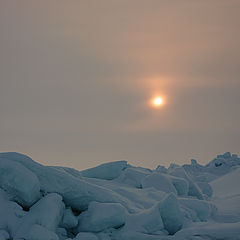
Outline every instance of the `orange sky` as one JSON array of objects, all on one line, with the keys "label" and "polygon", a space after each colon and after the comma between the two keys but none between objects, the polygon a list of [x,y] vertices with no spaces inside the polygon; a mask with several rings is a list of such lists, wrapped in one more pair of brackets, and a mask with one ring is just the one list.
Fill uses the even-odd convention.
[{"label": "orange sky", "polygon": [[[132,164],[155,168],[158,164],[167,165],[171,162],[183,163],[194,157],[205,163],[219,153],[227,151],[239,152],[240,92],[240,34],[239,30],[240,14],[240,2],[236,0],[188,1],[159,0],[85,1],[21,1],[0,1],[0,109],[1,113],[0,118],[0,151],[17,151],[28,154],[40,162],[51,165],[64,165],[82,169],[113,160],[126,159]],[[165,100],[164,106],[158,109],[150,107],[148,103],[155,95],[162,95]]]}]

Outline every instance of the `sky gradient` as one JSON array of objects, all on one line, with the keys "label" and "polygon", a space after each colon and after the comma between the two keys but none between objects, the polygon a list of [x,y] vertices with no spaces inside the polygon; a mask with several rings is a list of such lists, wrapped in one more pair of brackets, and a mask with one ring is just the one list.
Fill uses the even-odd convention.
[{"label": "sky gradient", "polygon": [[[227,151],[240,153],[240,33],[239,29],[240,17],[240,0],[223,0],[199,1],[189,0],[175,1],[171,0],[63,1],[0,0],[0,151],[15,151],[27,154],[35,160],[48,165],[63,165],[80,169],[88,168],[104,162],[126,159],[130,164],[153,168],[160,164],[168,166],[172,162],[183,164],[195,157],[203,165],[219,153]],[[165,105],[158,109],[151,107],[147,102],[158,93],[165,97]]]}]

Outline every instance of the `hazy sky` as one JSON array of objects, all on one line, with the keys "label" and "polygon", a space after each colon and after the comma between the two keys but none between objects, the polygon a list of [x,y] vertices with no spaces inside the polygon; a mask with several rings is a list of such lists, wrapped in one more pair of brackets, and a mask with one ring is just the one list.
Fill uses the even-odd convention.
[{"label": "hazy sky", "polygon": [[[80,169],[91,167],[104,162],[125,159],[131,164],[154,168],[159,164],[168,166],[170,162],[183,163],[195,158],[204,165],[217,154],[227,151],[239,153],[240,145],[240,0],[107,0],[69,1],[29,0],[0,0],[0,151],[17,151],[28,155],[41,163],[51,165],[63,165]],[[165,97],[165,105],[158,109],[153,108],[147,103],[156,93]]]}]

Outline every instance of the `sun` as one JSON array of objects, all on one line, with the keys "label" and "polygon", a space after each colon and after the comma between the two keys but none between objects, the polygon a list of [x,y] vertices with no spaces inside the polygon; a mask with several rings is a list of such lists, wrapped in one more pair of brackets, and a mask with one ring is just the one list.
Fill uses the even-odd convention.
[{"label": "sun", "polygon": [[163,105],[163,98],[159,96],[158,96],[154,98],[153,98],[152,102],[153,106],[157,107],[161,107],[159,106]]}]

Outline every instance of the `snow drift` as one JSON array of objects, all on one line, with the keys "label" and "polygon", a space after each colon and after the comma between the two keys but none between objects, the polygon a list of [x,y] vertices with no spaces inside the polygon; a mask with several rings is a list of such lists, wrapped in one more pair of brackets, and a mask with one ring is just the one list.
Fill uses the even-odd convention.
[{"label": "snow drift", "polygon": [[235,240],[240,239],[240,191],[238,185],[240,178],[240,158],[235,154],[227,153],[217,157],[205,166],[198,164],[196,160],[182,166],[171,164],[169,168],[160,165],[154,170],[131,166],[125,161],[106,163],[96,167],[82,171],[64,167],[43,166],[24,155],[17,153],[0,153],[0,240],[12,239],[17,240],[23,239],[36,240],[78,239],[89,240],[117,240],[186,239],[224,239]]}]

